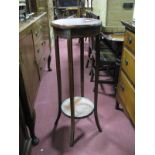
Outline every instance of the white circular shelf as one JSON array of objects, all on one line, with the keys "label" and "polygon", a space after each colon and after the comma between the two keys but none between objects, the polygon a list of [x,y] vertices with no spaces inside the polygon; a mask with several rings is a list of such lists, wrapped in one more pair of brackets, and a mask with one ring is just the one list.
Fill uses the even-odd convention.
[{"label": "white circular shelf", "polygon": [[[94,103],[88,99],[84,97],[74,97],[74,116],[75,118],[79,118],[87,116],[93,112],[94,108]],[[64,100],[61,106],[61,109],[64,114],[70,117],[71,117],[71,113],[70,102],[70,98],[69,98],[65,100]]]}]

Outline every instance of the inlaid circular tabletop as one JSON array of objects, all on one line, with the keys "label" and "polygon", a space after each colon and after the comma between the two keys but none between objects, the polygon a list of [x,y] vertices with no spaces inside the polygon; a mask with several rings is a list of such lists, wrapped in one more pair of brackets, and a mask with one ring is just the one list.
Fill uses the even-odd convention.
[{"label": "inlaid circular tabletop", "polygon": [[[90,100],[84,97],[74,97],[74,114],[75,118],[81,118],[87,116],[93,112],[94,108],[94,103]],[[70,117],[71,115],[70,100],[70,98],[69,98],[65,100],[64,100],[61,106],[61,109],[64,114]]]},{"label": "inlaid circular tabletop", "polygon": [[97,26],[101,26],[101,21],[97,19],[89,18],[66,18],[64,19],[60,19],[52,21],[51,22],[51,26],[55,27],[56,28],[67,29],[82,28],[93,27]]}]

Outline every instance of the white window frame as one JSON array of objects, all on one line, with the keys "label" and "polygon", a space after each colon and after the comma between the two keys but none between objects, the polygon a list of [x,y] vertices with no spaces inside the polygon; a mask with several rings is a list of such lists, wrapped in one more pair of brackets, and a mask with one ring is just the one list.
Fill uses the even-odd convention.
[{"label": "white window frame", "polygon": [[91,1],[93,0],[85,0],[85,8],[92,8],[92,4],[91,6],[92,2]]}]

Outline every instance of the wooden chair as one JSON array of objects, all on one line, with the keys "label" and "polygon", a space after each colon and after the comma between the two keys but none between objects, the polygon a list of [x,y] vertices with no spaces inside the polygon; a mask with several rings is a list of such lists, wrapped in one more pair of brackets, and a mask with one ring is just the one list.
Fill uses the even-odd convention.
[{"label": "wooden chair", "polygon": [[[101,36],[100,43],[100,60],[99,62],[95,62],[95,53],[96,53],[94,49],[95,49],[93,46],[91,53],[92,53],[91,56],[91,68],[90,73],[91,77],[90,81],[93,82],[94,82],[94,78],[96,66],[96,63],[99,63],[99,73],[104,73],[104,75],[102,74],[97,75],[99,76],[98,84],[113,84],[114,88],[114,90],[115,90],[117,83],[117,78],[116,69],[117,69],[116,65],[116,61],[117,59],[111,48],[105,43],[103,38]],[[106,77],[108,78],[101,79],[99,78],[102,76]]]},{"label": "wooden chair", "polygon": [[[94,39],[93,41],[94,38],[93,37],[89,37],[88,40],[89,38],[89,43],[88,56],[86,66],[87,69],[88,67],[90,62],[94,60],[92,60],[92,56],[93,52],[92,54],[92,49],[94,49],[94,43],[93,45]],[[88,12],[87,10],[86,14],[86,18],[89,18],[100,19],[100,16],[98,16],[92,13],[93,12]],[[87,38],[85,38],[85,40],[86,42]]]}]

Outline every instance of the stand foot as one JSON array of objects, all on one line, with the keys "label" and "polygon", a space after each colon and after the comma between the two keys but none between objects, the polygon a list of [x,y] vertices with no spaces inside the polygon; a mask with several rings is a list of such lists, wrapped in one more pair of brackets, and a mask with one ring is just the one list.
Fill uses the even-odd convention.
[{"label": "stand foot", "polygon": [[54,124],[55,128],[56,128],[61,115],[61,111],[59,110],[56,120]]},{"label": "stand foot", "polygon": [[97,113],[94,112],[95,119],[97,127],[99,132],[102,132],[102,129],[99,123],[99,122],[98,118]]},{"label": "stand foot", "polygon": [[33,137],[32,140],[32,145],[36,146],[37,145],[39,144],[39,139],[37,137]]},{"label": "stand foot", "polygon": [[74,129],[71,127],[70,140],[70,147],[73,147],[74,145]]}]

